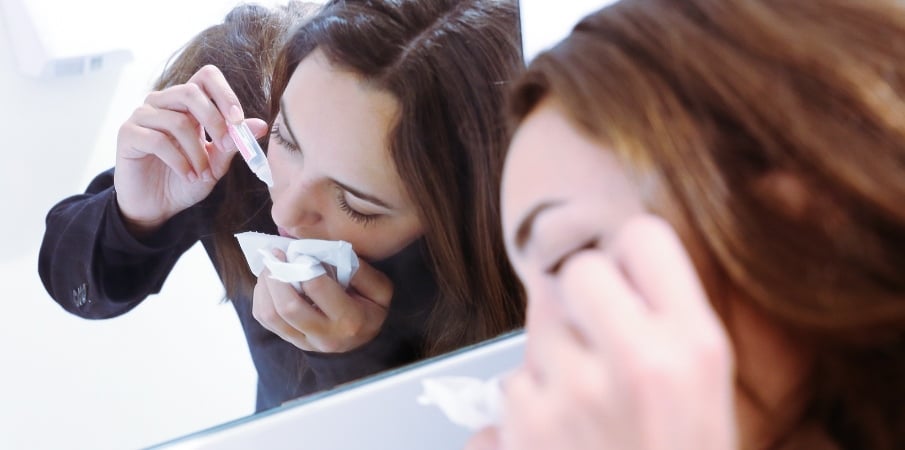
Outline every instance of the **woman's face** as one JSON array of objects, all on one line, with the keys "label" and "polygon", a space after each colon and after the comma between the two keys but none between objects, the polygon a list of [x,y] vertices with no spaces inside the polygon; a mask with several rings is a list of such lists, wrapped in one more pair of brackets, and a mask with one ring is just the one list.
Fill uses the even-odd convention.
[{"label": "woman's face", "polygon": [[502,188],[502,219],[507,252],[528,293],[529,305],[535,301],[547,301],[545,294],[558,280],[558,269],[569,257],[582,250],[604,251],[609,237],[616,233],[627,220],[644,211],[640,196],[612,154],[590,139],[579,133],[566,119],[557,103],[547,100],[539,105],[524,121],[513,138],[505,165]]},{"label": "woman's face", "polygon": [[316,50],[301,62],[290,79],[281,101],[281,110],[274,123],[268,147],[268,159],[273,173],[274,185],[270,191],[273,202],[272,215],[281,235],[292,237],[349,241],[360,257],[373,260],[393,255],[422,234],[423,229],[414,204],[407,193],[389,152],[389,134],[399,111],[398,101],[391,94],[368,87],[355,75],[332,66],[321,51]]},{"label": "woman's face", "polygon": [[[569,121],[556,100],[545,100],[524,120],[513,138],[506,161],[502,185],[502,216],[507,252],[528,293],[528,332],[536,315],[558,311],[562,303],[555,297],[561,281],[558,270],[568,258],[581,251],[607,252],[607,242],[632,217],[644,212],[641,194],[610,150],[580,133]],[[809,361],[804,350],[768,319],[731,294],[726,298],[732,305],[732,314],[726,326],[732,335],[737,373],[748,385],[758,401],[752,401],[751,393],[736,396],[736,409],[741,440],[762,448],[764,436],[770,439],[772,420],[795,412],[790,406],[808,371]]]}]

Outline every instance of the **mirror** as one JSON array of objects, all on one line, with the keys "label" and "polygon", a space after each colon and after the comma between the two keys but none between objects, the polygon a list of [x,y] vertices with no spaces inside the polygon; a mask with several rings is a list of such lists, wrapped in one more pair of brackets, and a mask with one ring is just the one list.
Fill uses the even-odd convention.
[{"label": "mirror", "polygon": [[[254,416],[241,419],[152,447],[161,450],[216,450],[253,448],[296,449],[301,441],[308,448],[323,450],[386,448],[405,450],[426,449],[462,449],[472,433],[468,427],[455,423],[436,404],[423,404],[421,397],[426,394],[425,381],[439,382],[468,377],[477,382],[491,379],[510,370],[520,362],[524,355],[525,333],[519,331],[505,334],[462,349],[392,370],[318,394],[298,399],[283,406]],[[361,433],[345,433],[347,424],[367,424]]]},{"label": "mirror", "polygon": [[[133,51],[133,61],[80,76],[32,79],[18,72],[11,46],[19,37],[11,33],[6,13],[12,0],[0,3],[0,86],[5,107],[0,120],[8,157],[1,174],[6,190],[23,189],[23,195],[10,196],[9,211],[14,211],[3,225],[2,279],[13,288],[8,309],[0,324],[0,352],[5,358],[0,419],[0,448],[139,448],[250,415],[254,411],[257,377],[242,330],[231,305],[219,302],[223,288],[203,249],[196,245],[179,260],[159,294],[136,309],[113,320],[88,321],[69,314],[48,298],[35,269],[46,213],[63,198],[82,192],[94,176],[112,166],[118,128],[142,101],[172,53],[202,29],[221,20],[237,2],[233,0],[209,0],[203,3],[168,0],[135,4],[101,0],[80,2],[84,16],[80,19],[83,29],[105,34]],[[61,7],[63,0],[36,1],[49,15]],[[265,5],[279,5],[281,1],[260,1]]]},{"label": "mirror", "polygon": [[[206,254],[198,244],[186,253],[170,274],[161,293],[132,312],[111,320],[89,321],[68,314],[48,298],[35,269],[46,212],[62,198],[82,192],[94,176],[111,166],[119,126],[142,101],[172,52],[209,25],[220,22],[235,0],[196,2],[159,1],[135,4],[102,0],[81,1],[84,29],[104,33],[134,52],[132,62],[81,76],[38,79],[27,77],[17,70],[11,45],[18,37],[10,33],[6,15],[11,0],[0,3],[0,91],[6,107],[0,113],[0,125],[7,153],[0,177],[8,191],[25,188],[26,195],[9,195],[7,210],[16,212],[0,225],[2,279],[13,288],[8,309],[0,321],[0,352],[5,358],[0,415],[0,448],[139,448],[226,423],[245,422],[255,409],[256,374],[240,324],[231,305],[216,301],[222,297],[222,286]],[[555,6],[546,0],[521,0],[522,32],[526,59],[564,36],[581,15],[612,1],[575,0]],[[33,3],[58,13],[63,0],[47,0]],[[354,384],[379,383],[388,377],[377,376]],[[269,6],[285,3],[271,0],[257,2]],[[114,22],[101,17],[118,17]]]}]

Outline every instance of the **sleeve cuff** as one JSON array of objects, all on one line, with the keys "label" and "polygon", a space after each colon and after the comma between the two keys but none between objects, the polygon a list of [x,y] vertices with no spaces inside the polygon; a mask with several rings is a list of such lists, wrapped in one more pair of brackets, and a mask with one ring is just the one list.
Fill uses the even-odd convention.
[{"label": "sleeve cuff", "polygon": [[153,255],[170,249],[181,240],[186,228],[188,210],[181,212],[169,220],[159,229],[151,235],[141,239],[134,236],[128,229],[123,219],[116,200],[115,188],[111,187],[104,194],[108,196],[108,205],[103,227],[106,238],[102,240],[104,246],[107,250],[130,255]]},{"label": "sleeve cuff", "polygon": [[316,373],[320,389],[326,389],[389,369],[394,368],[411,361],[415,358],[415,349],[400,340],[388,338],[386,330],[371,341],[353,350],[342,353],[326,353],[307,351],[303,351],[308,363],[309,368]]}]

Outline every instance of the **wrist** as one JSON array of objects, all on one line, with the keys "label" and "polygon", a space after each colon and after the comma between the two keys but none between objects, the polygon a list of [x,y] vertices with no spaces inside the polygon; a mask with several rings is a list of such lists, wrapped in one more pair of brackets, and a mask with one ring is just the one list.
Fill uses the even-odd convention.
[{"label": "wrist", "polygon": [[166,219],[144,219],[129,213],[120,201],[114,188],[113,194],[116,206],[116,210],[127,231],[134,237],[140,240],[148,237],[152,235],[156,232],[166,223]]}]

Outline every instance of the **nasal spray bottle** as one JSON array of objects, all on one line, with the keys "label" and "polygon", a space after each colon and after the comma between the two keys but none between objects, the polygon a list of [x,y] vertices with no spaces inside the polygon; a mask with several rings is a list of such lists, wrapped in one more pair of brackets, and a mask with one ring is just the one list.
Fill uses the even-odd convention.
[{"label": "nasal spray bottle", "polygon": [[228,124],[228,131],[232,139],[235,143],[241,156],[255,175],[269,187],[273,187],[273,180],[271,171],[265,154],[245,121],[238,125],[232,124]]}]

